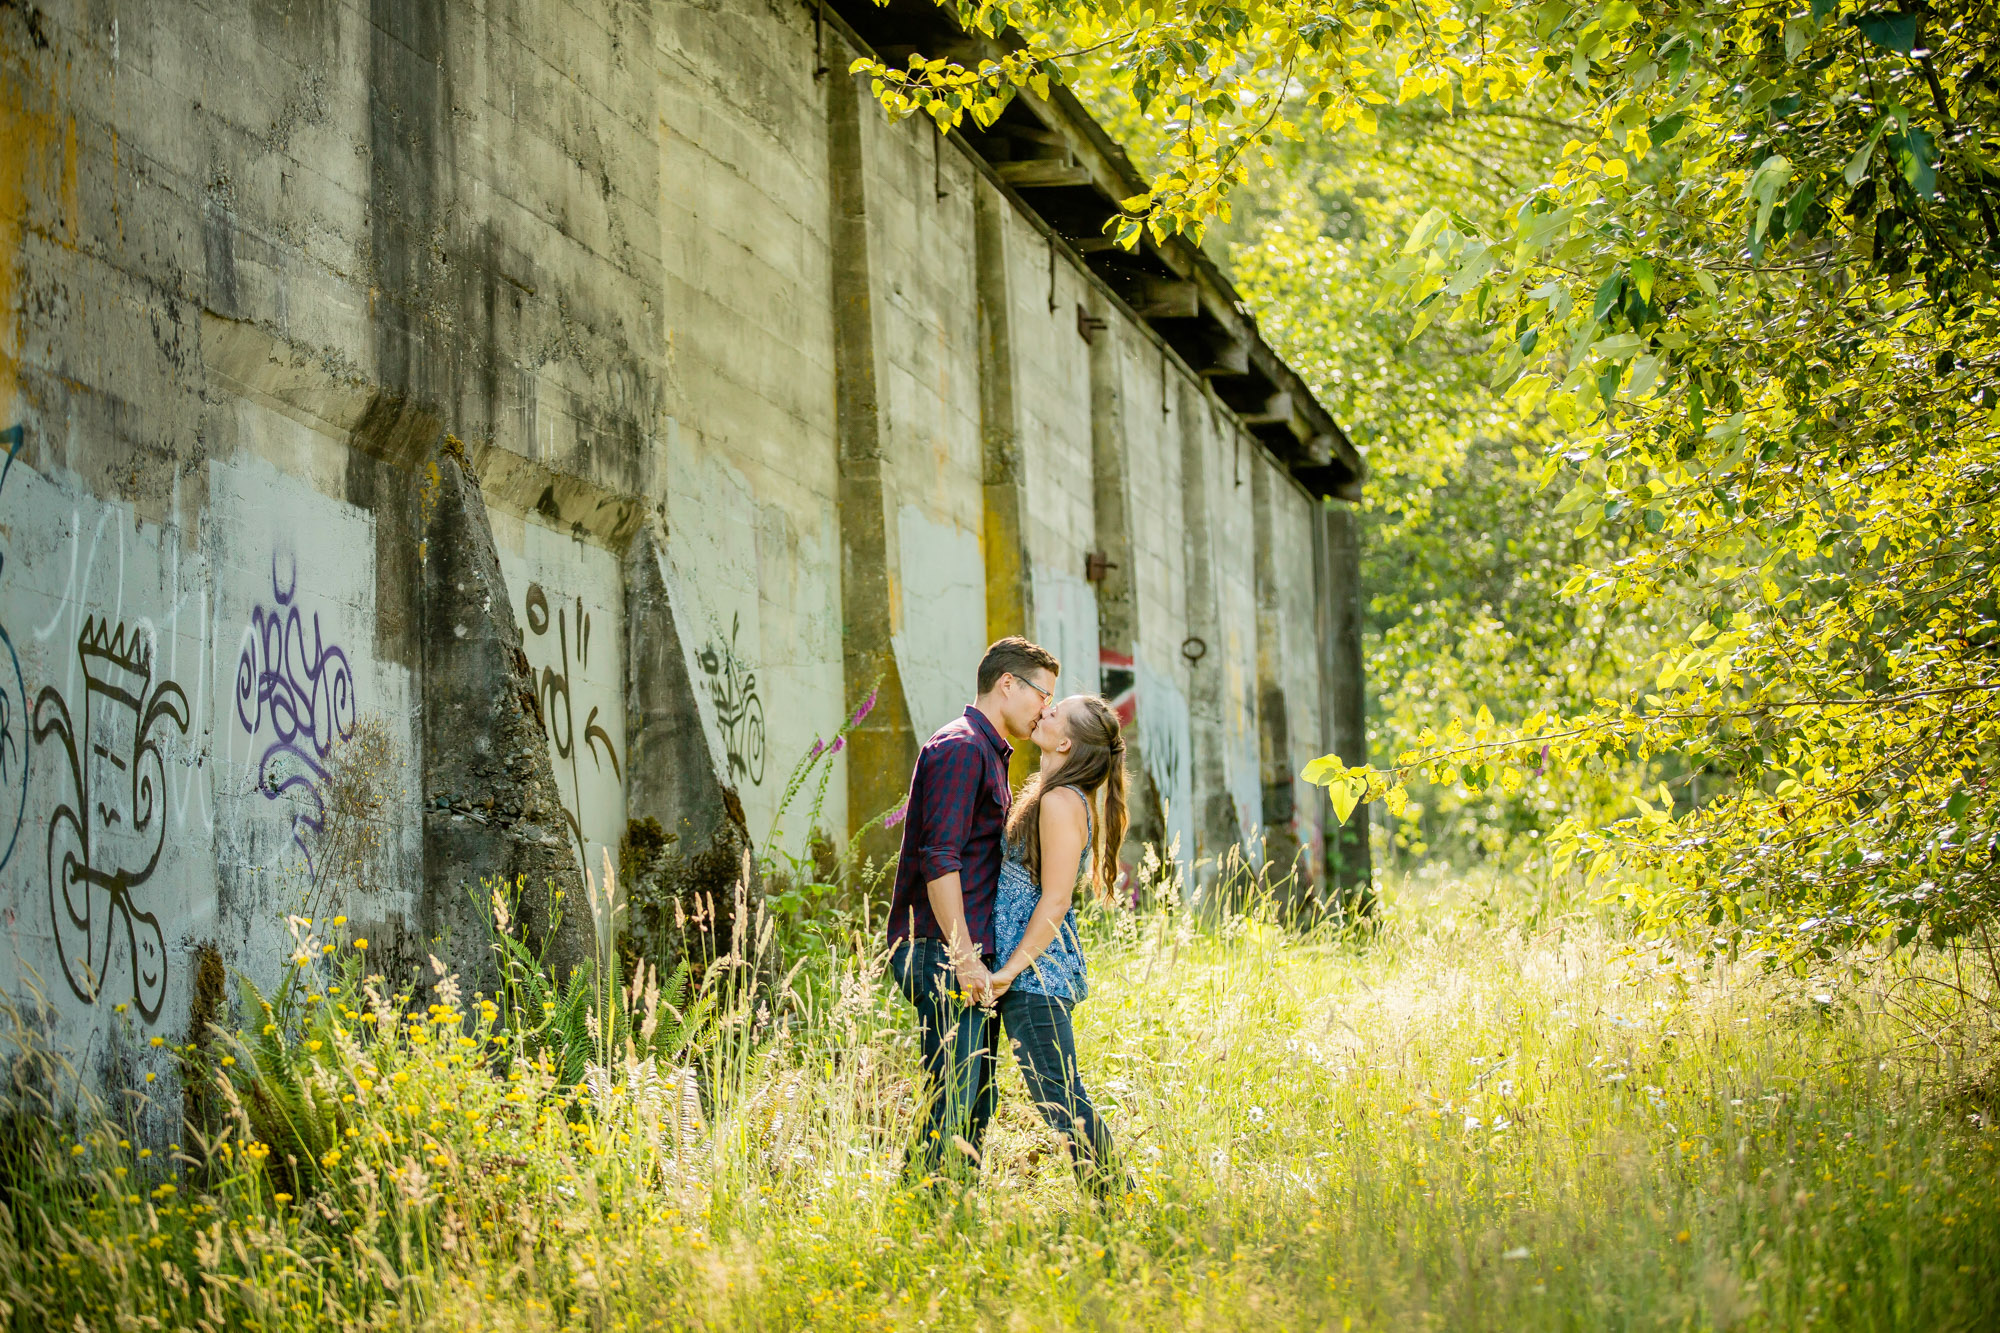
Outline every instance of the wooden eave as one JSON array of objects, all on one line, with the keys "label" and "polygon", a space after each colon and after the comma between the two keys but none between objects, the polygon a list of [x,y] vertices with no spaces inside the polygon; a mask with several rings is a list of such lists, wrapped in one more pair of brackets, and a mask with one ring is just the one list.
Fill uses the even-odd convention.
[{"label": "wooden eave", "polygon": [[[1208,254],[1182,236],[1156,242],[1148,233],[1134,252],[1121,251],[1107,240],[1123,199],[1145,192],[1150,184],[1068,88],[1056,87],[1046,100],[1023,89],[990,128],[968,125],[951,139],[1045,231],[1065,244],[1082,266],[1195,375],[1207,381],[1217,397],[1313,495],[1358,501],[1367,475],[1366,460],[1293,369],[1264,341],[1240,295]],[[960,29],[950,15],[928,0],[828,0],[823,11],[816,0],[810,6],[860,47],[897,64],[913,50],[972,64],[1003,55],[1002,45]]]}]

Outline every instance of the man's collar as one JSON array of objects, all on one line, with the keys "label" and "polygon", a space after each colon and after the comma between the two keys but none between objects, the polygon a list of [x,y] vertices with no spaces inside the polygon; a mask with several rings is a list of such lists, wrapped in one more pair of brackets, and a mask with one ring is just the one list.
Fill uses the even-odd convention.
[{"label": "man's collar", "polygon": [[1010,760],[1013,752],[1013,745],[999,734],[985,714],[977,706],[967,705],[964,716],[970,719],[974,728],[1000,756],[1004,760]]}]

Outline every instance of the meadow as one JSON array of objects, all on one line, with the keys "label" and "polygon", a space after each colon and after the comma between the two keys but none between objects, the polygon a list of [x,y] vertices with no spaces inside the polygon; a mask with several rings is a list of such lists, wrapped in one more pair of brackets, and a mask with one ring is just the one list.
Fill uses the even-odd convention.
[{"label": "meadow", "polygon": [[376,1329],[738,1328],[1935,1329],[1991,1327],[2000,1305],[2000,1158],[1990,956],[1930,951],[1804,977],[1746,962],[1704,965],[1630,933],[1615,908],[1525,880],[1439,874],[1387,884],[1374,927],[1298,934],[1257,913],[1103,912],[1089,922],[1095,993],[1077,1011],[1085,1075],[1109,1114],[1135,1188],[1104,1204],[1083,1196],[1011,1072],[975,1188],[933,1196],[898,1184],[915,1072],[912,1024],[863,922],[826,930],[783,977],[746,966],[701,996],[642,975],[613,995],[549,993],[521,973],[501,996],[470,996],[436,975],[407,1003],[383,988],[341,919],[299,923],[294,985],[267,998],[245,991],[237,1035],[186,1052],[201,1128],[154,1152],[120,1127],[143,1090],[78,1122],[51,1100],[63,1074],[19,1014],[0,1241],[0,1308],[12,1328]]}]

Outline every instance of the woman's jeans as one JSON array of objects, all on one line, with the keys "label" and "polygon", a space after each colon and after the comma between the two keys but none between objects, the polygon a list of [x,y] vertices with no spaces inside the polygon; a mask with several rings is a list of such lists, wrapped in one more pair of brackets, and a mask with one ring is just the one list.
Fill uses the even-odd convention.
[{"label": "woman's jeans", "polygon": [[1047,1123],[1064,1134],[1080,1176],[1091,1189],[1110,1189],[1112,1141],[1081,1082],[1076,1061],[1070,1001],[1010,989],[999,1002],[997,1014],[961,1003],[948,953],[941,941],[916,939],[896,942],[889,961],[898,986],[917,1010],[924,1081],[913,1143],[903,1168],[906,1179],[921,1179],[944,1172],[963,1177],[976,1176],[977,1160],[956,1149],[958,1139],[978,1153],[996,1104],[1002,1024],[1019,1063],[1029,1096]]},{"label": "woman's jeans", "polygon": [[[1011,989],[998,1001],[999,1016],[1020,1068],[1031,1101],[1048,1124],[1065,1135],[1079,1177],[1093,1190],[1111,1187],[1112,1139],[1084,1088],[1077,1065],[1071,1014],[1073,1001]],[[994,1078],[989,1075],[984,1092],[990,1105]]]}]

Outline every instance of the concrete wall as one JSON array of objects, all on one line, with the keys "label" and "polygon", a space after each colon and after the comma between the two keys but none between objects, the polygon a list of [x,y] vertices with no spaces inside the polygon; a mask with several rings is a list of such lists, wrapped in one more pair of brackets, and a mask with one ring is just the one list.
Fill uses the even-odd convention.
[{"label": "concrete wall", "polygon": [[[848,706],[842,668],[838,466],[835,452],[834,337],[825,90],[818,78],[811,16],[797,6],[748,4],[656,6],[659,229],[663,268],[664,503],[670,555],[692,623],[682,629],[694,653],[701,715],[723,749],[726,773],[758,838],[768,829],[793,764]],[[833,784],[827,814],[837,829],[846,822],[846,785]]]},{"label": "concrete wall", "polygon": [[1132,625],[1129,654],[1133,679],[1134,775],[1141,794],[1134,804],[1136,830],[1189,860],[1197,854],[1196,783],[1190,692],[1192,678],[1189,567],[1182,439],[1193,423],[1197,391],[1161,349],[1136,329],[1114,324],[1114,373],[1123,402],[1123,450],[1130,533],[1128,560]]},{"label": "concrete wall", "polygon": [[1312,869],[1323,834],[1308,787],[1284,810],[1268,794],[1323,746],[1329,570],[1317,507],[1214,395],[967,152],[920,121],[890,125],[844,71],[853,49],[803,5],[746,0],[711,7],[533,0],[221,0],[133,7],[75,3],[0,9],[0,384],[8,457],[0,500],[0,985],[41,994],[58,1041],[130,1072],[150,1057],[137,1035],[186,1032],[212,1010],[218,967],[269,976],[293,950],[283,916],[344,912],[390,963],[458,947],[477,925],[463,881],[498,872],[580,883],[646,819],[669,839],[637,872],[668,894],[727,888],[747,844],[765,836],[794,763],[881,686],[881,699],[835,764],[822,824],[842,838],[899,801],[916,745],[967,702],[979,653],[996,632],[1028,631],[1064,658],[1062,689],[1114,691],[1132,722],[1139,834],[1206,858],[1283,833]]}]

